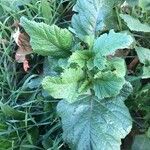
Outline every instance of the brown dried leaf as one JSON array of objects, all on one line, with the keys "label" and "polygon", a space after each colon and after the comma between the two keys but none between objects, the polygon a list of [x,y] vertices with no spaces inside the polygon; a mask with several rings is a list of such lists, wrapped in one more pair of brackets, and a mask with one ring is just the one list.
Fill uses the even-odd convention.
[{"label": "brown dried leaf", "polygon": [[29,67],[28,60],[26,59],[26,55],[31,54],[32,52],[32,48],[31,48],[29,35],[26,33],[25,32],[21,33],[19,28],[19,26],[17,30],[13,35],[13,37],[15,41],[19,48],[18,49],[16,52],[15,58],[18,63],[23,63],[23,67],[25,71],[27,71]]},{"label": "brown dried leaf", "polygon": [[27,72],[27,71],[30,67],[29,66],[28,60],[24,60],[23,65],[24,70]]},{"label": "brown dried leaf", "polygon": [[115,52],[115,56],[118,57],[123,57],[128,55],[130,51],[130,49],[119,49]]}]

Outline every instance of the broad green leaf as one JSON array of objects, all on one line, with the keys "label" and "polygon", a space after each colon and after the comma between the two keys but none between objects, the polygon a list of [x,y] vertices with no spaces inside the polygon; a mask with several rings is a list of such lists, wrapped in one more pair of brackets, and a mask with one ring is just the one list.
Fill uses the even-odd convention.
[{"label": "broad green leaf", "polygon": [[149,150],[150,148],[150,138],[149,138],[145,135],[137,135],[137,137],[136,135],[132,146],[132,150]]},{"label": "broad green leaf", "polygon": [[18,120],[22,119],[20,120],[25,119],[25,113],[20,111],[16,110],[8,105],[4,104],[1,102],[0,101],[0,106],[2,111],[5,115],[9,117],[13,117],[15,119],[20,119]]},{"label": "broad green leaf", "polygon": [[23,17],[21,19],[21,24],[30,37],[30,42],[34,52],[41,55],[46,56],[53,56],[66,57],[70,55],[70,50],[72,46],[73,38],[72,34],[66,29],[62,29],[55,25],[50,26],[44,23],[38,23],[34,21],[30,21],[27,19]]},{"label": "broad green leaf", "polygon": [[102,35],[95,41],[93,51],[97,54],[102,55],[100,56],[105,56],[109,55],[114,54],[115,51],[119,49],[121,49],[130,48],[130,47],[133,42],[133,38],[129,35],[126,34],[128,33],[115,33],[114,30],[110,30],[110,31],[107,35],[106,33]]},{"label": "broad green leaf", "polygon": [[[77,0],[76,4],[73,9],[73,11],[77,12],[72,18],[72,26],[75,31],[75,32],[79,38],[83,39],[88,36],[91,35],[92,35],[96,36],[98,31],[104,30],[105,26],[106,28],[107,22],[108,20],[112,19],[112,13],[114,5],[122,2],[122,0],[104,0]],[[111,24],[114,22],[112,20],[111,23],[109,21],[109,24]]]},{"label": "broad green leaf", "polygon": [[98,68],[102,70],[106,64],[106,60],[102,57],[105,56],[114,54],[116,50],[121,49],[129,48],[133,42],[133,38],[129,35],[128,35],[125,33],[115,33],[114,30],[110,30],[110,31],[107,35],[106,33],[102,35],[95,41],[94,45],[93,50],[95,53],[94,65],[98,67]]},{"label": "broad green leaf", "polygon": [[72,102],[76,101],[76,99],[80,93],[78,93],[78,81],[82,80],[83,76],[83,71],[80,69],[66,69],[64,73],[60,76],[62,77],[49,77],[49,76],[45,78],[44,79],[42,83],[44,89],[48,91],[51,96],[58,99],[62,99],[63,98],[67,100],[72,103]]},{"label": "broad green leaf", "polygon": [[140,60],[140,62],[144,64],[143,69],[143,77],[141,78],[150,78],[150,49],[145,48],[141,47],[136,47],[136,49],[135,49]]},{"label": "broad green leaf", "polygon": [[95,75],[94,86],[93,88],[95,92],[95,95],[100,99],[101,99],[109,97],[113,97],[119,94],[120,92],[120,91],[125,83],[125,79],[121,77],[119,77],[114,73],[110,71],[106,72],[99,72],[99,73]]},{"label": "broad green leaf", "polygon": [[120,95],[119,94],[116,98],[110,99],[98,99],[97,97],[88,95],[84,95],[80,96],[78,101],[72,104],[69,103],[63,100],[58,103],[57,110],[62,120],[63,131],[63,137],[65,142],[69,144],[70,148],[73,150],[120,150],[121,140],[123,138],[130,132],[132,125],[132,120],[129,113],[128,108],[125,106],[124,101],[127,98]]},{"label": "broad green leaf", "polygon": [[120,14],[120,16],[125,22],[131,31],[144,32],[150,32],[150,25],[149,25],[145,23],[145,24],[140,22],[138,19],[126,14]]},{"label": "broad green leaf", "polygon": [[76,51],[71,55],[69,59],[69,63],[74,63],[78,64],[81,68],[83,67],[88,63],[89,59],[93,57],[93,55],[91,51],[85,50],[79,50],[81,51]]},{"label": "broad green leaf", "polygon": [[139,5],[142,9],[144,11],[150,11],[150,1],[148,0],[139,0]]}]

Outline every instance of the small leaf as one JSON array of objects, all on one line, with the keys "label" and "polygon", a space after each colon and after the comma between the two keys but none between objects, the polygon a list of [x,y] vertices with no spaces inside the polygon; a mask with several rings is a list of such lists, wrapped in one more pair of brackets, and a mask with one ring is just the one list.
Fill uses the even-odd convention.
[{"label": "small leaf", "polygon": [[113,58],[107,61],[107,62],[109,66],[109,68],[110,66],[113,71],[113,73],[114,73],[119,77],[124,77],[126,74],[126,70],[125,63],[124,59],[120,58]]},{"label": "small leaf", "polygon": [[71,55],[69,59],[69,63],[74,63],[78,64],[81,68],[85,66],[89,59],[93,57],[93,55],[91,51],[85,50],[80,51],[82,50],[78,51],[76,51]]},{"label": "small leaf", "polygon": [[143,66],[143,76],[142,77],[143,79],[150,78],[150,61],[148,65],[149,66]]},{"label": "small leaf", "polygon": [[34,21],[30,21],[27,19],[23,17],[21,19],[21,24],[30,37],[30,42],[34,52],[41,55],[46,56],[54,56],[65,57],[69,56],[71,52],[70,51],[72,46],[73,38],[71,33],[66,29],[62,29],[55,25],[50,26],[46,24],[42,23],[38,23]]},{"label": "small leaf", "polygon": [[141,63],[145,64],[147,62],[145,61],[150,61],[150,49],[141,47],[136,47],[136,49],[135,49],[137,53]]},{"label": "small leaf", "polygon": [[50,5],[50,1],[49,3],[48,0],[42,0],[41,3],[41,9],[42,15],[45,20],[45,21],[47,24],[51,23],[52,19],[53,15],[52,17],[52,9]]},{"label": "small leaf", "polygon": [[141,78],[150,78],[150,49],[145,48],[141,47],[136,47],[136,49],[135,49],[137,53],[140,60],[140,62],[144,64],[143,69],[143,77]]},{"label": "small leaf", "polygon": [[117,75],[109,71],[107,72],[103,72],[105,73],[99,72],[99,73],[95,75],[94,86],[93,88],[95,92],[95,95],[100,99],[111,97],[113,97],[119,94],[120,92],[120,91],[125,83],[125,79],[117,76]]},{"label": "small leaf", "polygon": [[150,10],[150,1],[148,0],[139,0],[139,5],[142,9],[144,12],[145,10],[145,12]]},{"label": "small leaf", "polygon": [[106,68],[106,62],[107,62],[105,57],[97,54],[94,58],[93,67],[95,66],[98,67],[99,70],[102,70]]},{"label": "small leaf", "polygon": [[149,138],[145,135],[137,135],[137,137],[136,135],[132,146],[132,150],[149,150],[150,148],[150,138]]},{"label": "small leaf", "polygon": [[144,32],[150,32],[150,26],[147,24],[142,23],[137,19],[129,15],[125,14],[120,14],[120,16],[127,24],[127,25],[131,31]]},{"label": "small leaf", "polygon": [[0,106],[2,111],[5,115],[9,117],[13,117],[15,119],[20,119],[18,120],[22,119],[20,120],[25,119],[25,113],[20,111],[18,111],[8,105],[4,104],[1,102],[0,101]]},{"label": "small leaf", "polygon": [[120,150],[121,140],[123,138],[130,132],[132,125],[132,120],[127,107],[125,106],[124,101],[127,98],[120,95],[119,94],[116,98],[106,99],[98,99],[97,97],[88,95],[84,95],[80,96],[78,101],[72,104],[69,103],[65,101],[61,101],[58,103],[57,110],[62,120],[62,124],[64,132],[63,133],[63,137],[65,142],[69,144],[70,148],[74,150],[103,150],[101,149],[110,150]]}]

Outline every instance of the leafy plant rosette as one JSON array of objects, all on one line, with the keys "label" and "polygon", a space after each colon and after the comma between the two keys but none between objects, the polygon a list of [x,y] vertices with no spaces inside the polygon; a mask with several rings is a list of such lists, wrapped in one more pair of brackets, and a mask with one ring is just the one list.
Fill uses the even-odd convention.
[{"label": "leafy plant rosette", "polygon": [[[30,21],[22,16],[21,20],[21,24],[30,37],[30,43],[34,52],[43,56],[47,56],[51,59],[55,59],[61,68],[55,75],[47,76],[42,81],[43,88],[53,97],[60,100],[57,107],[57,110],[62,120],[63,134],[64,141],[74,150],[100,150],[104,149],[111,150],[120,150],[121,141],[130,131],[132,127],[132,120],[127,107],[125,106],[124,101],[132,91],[132,86],[125,80],[126,70],[125,59],[116,56],[116,51],[133,48],[134,44],[134,38],[126,32],[117,32],[113,29],[110,28],[110,24],[112,27],[116,26],[113,15],[114,9],[114,5],[122,4],[121,0],[108,1],[96,0],[77,0],[76,4],[73,9],[76,13],[72,16],[71,26],[70,30],[61,28],[55,25],[50,26],[44,23],[38,23],[34,21]],[[138,47],[136,51],[140,51]],[[124,19],[125,16],[120,16]]]}]

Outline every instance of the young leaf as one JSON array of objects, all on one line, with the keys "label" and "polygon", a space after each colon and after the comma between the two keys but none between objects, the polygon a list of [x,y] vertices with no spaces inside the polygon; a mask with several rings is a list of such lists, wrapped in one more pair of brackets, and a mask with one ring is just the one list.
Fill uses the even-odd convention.
[{"label": "young leaf", "polygon": [[72,47],[73,38],[72,34],[66,29],[62,29],[55,25],[50,26],[46,24],[42,23],[38,23],[34,21],[30,21],[27,19],[23,17],[21,19],[21,24],[26,31],[30,36],[30,42],[34,52],[41,55],[46,56],[53,56],[66,57],[71,54],[70,53],[71,45]]},{"label": "young leaf", "polygon": [[120,92],[120,91],[125,83],[125,79],[117,76],[116,74],[110,71],[106,72],[103,72],[105,73],[99,72],[99,73],[95,75],[94,86],[93,88],[95,92],[95,95],[100,99],[111,97],[113,97],[119,94]]},{"label": "young leaf", "polygon": [[78,51],[76,51],[71,55],[69,59],[69,63],[74,63],[78,64],[81,68],[85,66],[89,59],[93,57],[93,55],[91,51],[84,50],[80,51],[82,50]]},{"label": "young leaf", "polygon": [[101,100],[94,96],[87,95],[81,96],[80,96],[78,101],[72,104],[67,103],[69,102],[64,101],[60,101],[57,107],[57,110],[59,114],[62,119],[63,131],[64,129],[63,135],[64,141],[69,144],[70,148],[74,150],[99,150],[103,149],[110,150],[120,150],[121,140],[123,138],[130,132],[132,125],[132,120],[128,111],[128,110],[123,101],[123,100],[127,98],[120,95],[119,94],[116,98],[110,99],[101,99]]},{"label": "young leaf", "polygon": [[79,95],[81,93],[78,93],[78,81],[80,81],[83,77],[83,71],[80,69],[68,69],[60,76],[62,77],[47,77],[43,80],[42,84],[44,89],[48,91],[50,95],[54,97],[55,98],[60,99],[64,98],[65,99],[71,103],[75,101],[76,101],[76,99]]},{"label": "young leaf", "polygon": [[124,59],[118,58],[113,58],[107,61],[109,67],[110,66],[112,70],[113,68],[113,72],[119,77],[124,77],[126,74],[126,70],[125,63]]},{"label": "young leaf", "polygon": [[147,24],[142,23],[137,19],[129,15],[125,14],[120,14],[120,16],[127,24],[127,25],[131,31],[144,32],[150,32],[150,26]]},{"label": "young leaf", "polygon": [[144,64],[143,71],[143,78],[149,78],[150,76],[150,49],[145,48],[141,47],[136,47],[136,49],[135,49],[137,53],[140,60],[140,62]]},{"label": "young leaf", "polygon": [[106,19],[108,20],[111,18],[113,7],[115,3],[119,3],[123,0],[112,0],[114,1],[106,0],[77,0],[76,4],[73,9],[73,11],[78,12],[72,18],[72,25],[75,32],[79,38],[83,39],[87,36],[91,35],[95,35],[96,37],[97,32],[104,29],[105,25]]}]

